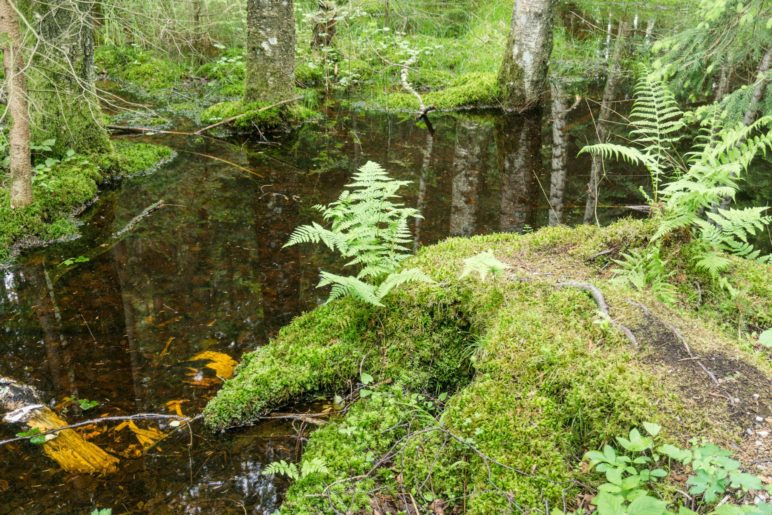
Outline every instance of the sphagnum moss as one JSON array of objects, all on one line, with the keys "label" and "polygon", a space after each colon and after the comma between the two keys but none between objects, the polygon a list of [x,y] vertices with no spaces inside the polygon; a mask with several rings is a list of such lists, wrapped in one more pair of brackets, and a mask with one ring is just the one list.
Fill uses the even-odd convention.
[{"label": "sphagnum moss", "polygon": [[[423,250],[408,263],[428,271],[443,287],[415,285],[398,290],[381,309],[359,305],[349,300],[333,303],[298,318],[265,347],[246,357],[236,376],[206,408],[207,423],[220,429],[249,421],[312,391],[345,394],[363,370],[376,379],[346,413],[312,434],[302,460],[324,462],[327,472],[310,474],[291,485],[283,507],[284,513],[315,513],[349,509],[371,510],[413,502],[424,511],[437,501],[447,508],[463,506],[471,513],[489,513],[570,504],[589,479],[579,465],[585,451],[596,448],[645,421],[658,421],[675,441],[699,433],[721,443],[739,433],[739,423],[718,415],[721,406],[702,406],[682,394],[682,378],[670,376],[667,364],[649,359],[655,348],[643,340],[638,350],[598,313],[597,306],[583,290],[554,287],[557,281],[568,279],[593,282],[608,294],[612,315],[632,325],[635,321],[625,300],[641,298],[608,284],[602,251],[613,248],[613,254],[646,242],[652,232],[648,222],[623,221],[606,228],[551,228],[527,236],[499,235],[450,240]],[[465,258],[489,249],[513,267],[507,276],[486,283],[458,279]],[[688,321],[700,327],[691,343],[695,353],[703,349],[702,335],[709,333],[695,313]],[[737,341],[722,337],[736,359],[745,359]],[[656,304],[676,320],[680,320],[677,310]],[[750,295],[767,287],[754,286]]]}]

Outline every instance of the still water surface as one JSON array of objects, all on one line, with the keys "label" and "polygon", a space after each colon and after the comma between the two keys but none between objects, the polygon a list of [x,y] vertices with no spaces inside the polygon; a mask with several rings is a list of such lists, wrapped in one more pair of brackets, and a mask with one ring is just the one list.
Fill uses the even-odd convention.
[{"label": "still water surface", "polygon": [[[86,213],[80,239],[28,253],[3,274],[0,292],[0,374],[37,386],[54,406],[68,397],[97,400],[101,405],[85,413],[71,406],[66,416],[72,422],[98,416],[169,411],[168,403],[175,400],[186,415],[198,414],[221,382],[203,360],[191,360],[200,351],[219,351],[237,359],[245,352],[263,344],[295,315],[322,302],[326,292],[315,290],[319,267],[330,266],[331,255],[309,248],[281,249],[293,228],[314,216],[311,206],[335,199],[355,168],[372,159],[382,164],[396,177],[413,181],[405,193],[407,204],[420,208],[425,218],[415,227],[416,247],[433,243],[450,236],[526,230],[548,224],[550,209],[549,120],[476,115],[435,118],[433,135],[409,119],[340,110],[273,145],[256,143],[232,144],[214,140],[192,141],[183,137],[155,137],[178,151],[175,161],[152,174],[133,178],[106,192]],[[0,447],[0,513],[88,513],[95,507],[112,507],[114,513],[265,513],[275,509],[286,483],[260,474],[267,462],[297,459],[304,441],[293,424],[272,422],[220,435],[206,433],[198,422],[192,435],[184,430],[143,456],[122,457],[118,474],[102,478],[66,474],[29,443]],[[589,161],[575,158],[578,148],[591,138],[591,117],[577,111],[569,122],[567,186],[562,198],[553,194],[552,207],[562,209],[565,223],[578,223],[583,217]],[[640,202],[637,189],[646,179],[635,172],[610,171],[603,189],[598,217],[604,222],[629,213],[621,205]],[[114,454],[131,453],[132,432],[107,429],[92,440]],[[110,237],[148,206],[163,198],[165,203],[116,244]],[[67,268],[62,261],[88,255],[91,260]],[[13,437],[14,429],[0,425],[0,439]]]}]

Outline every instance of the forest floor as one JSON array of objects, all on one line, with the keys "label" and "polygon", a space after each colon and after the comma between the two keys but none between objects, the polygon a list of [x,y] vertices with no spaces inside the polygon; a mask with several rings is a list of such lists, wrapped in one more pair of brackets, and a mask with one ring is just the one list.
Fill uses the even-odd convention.
[{"label": "forest floor", "polygon": [[[228,382],[204,412],[209,425],[218,429],[247,424],[276,408],[321,393],[337,399],[340,411],[310,436],[300,467],[314,472],[293,482],[282,510],[287,513],[358,510],[385,512],[414,505],[419,512],[463,507],[473,514],[549,506],[587,507],[587,487],[599,481],[582,463],[582,456],[647,421],[661,424],[666,441],[682,444],[697,436],[733,450],[750,472],[762,475],[769,470],[771,409],[769,351],[754,340],[753,332],[772,325],[772,286],[770,266],[736,261],[730,278],[741,293],[732,299],[686,268],[689,247],[672,241],[667,256],[677,271],[678,300],[672,306],[613,283],[608,265],[628,248],[644,245],[653,232],[649,222],[623,220],[608,227],[546,228],[529,235],[495,235],[447,241],[420,251],[409,263],[429,273],[438,284],[405,287],[387,300],[385,308],[370,308],[344,299],[298,317],[267,345],[244,357],[235,378]],[[466,259],[488,249],[512,267],[504,275],[485,281],[459,278]],[[663,496],[670,499],[681,486],[678,479],[660,486]],[[608,307],[608,315],[590,293],[594,285]]]}]

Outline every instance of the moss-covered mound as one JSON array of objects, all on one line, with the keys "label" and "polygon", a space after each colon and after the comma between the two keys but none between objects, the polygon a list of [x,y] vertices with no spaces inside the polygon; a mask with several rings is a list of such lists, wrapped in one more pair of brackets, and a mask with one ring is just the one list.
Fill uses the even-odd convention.
[{"label": "moss-covered mound", "polygon": [[10,208],[9,189],[4,185],[0,185],[0,262],[8,260],[15,246],[30,246],[77,234],[74,216],[97,196],[99,184],[150,170],[171,158],[174,154],[170,148],[153,144],[120,142],[114,144],[113,149],[109,154],[91,157],[72,156],[37,171],[37,175],[33,181],[33,203],[28,207],[14,210]]},{"label": "moss-covered mound", "polygon": [[[267,345],[244,357],[237,374],[205,409],[207,424],[218,429],[249,423],[285,404],[319,392],[345,397],[341,411],[309,437],[299,478],[290,488],[282,509],[285,513],[434,511],[484,513],[519,512],[548,506],[572,506],[590,478],[580,464],[583,454],[646,420],[661,423],[673,441],[700,434],[720,443],[740,442],[739,435],[756,416],[768,414],[770,369],[761,346],[754,346],[752,335],[720,330],[713,321],[738,316],[761,323],[770,312],[770,266],[738,262],[734,283],[748,301],[730,307],[723,292],[703,283],[699,308],[686,293],[699,281],[684,268],[678,306],[668,307],[641,293],[610,285],[606,263],[629,246],[643,244],[653,231],[648,223],[624,221],[602,230],[591,227],[546,229],[527,236],[502,235],[450,240],[421,251],[409,264],[430,273],[439,284],[407,286],[389,297],[385,308],[372,308],[344,299],[299,317]],[[458,279],[466,259],[488,249],[513,268],[494,280]],[[597,286],[610,306],[609,319],[579,282]],[[633,330],[635,344],[619,330],[623,326]],[[672,262],[678,267],[680,249],[673,246]],[[755,459],[750,445],[744,459]]]}]

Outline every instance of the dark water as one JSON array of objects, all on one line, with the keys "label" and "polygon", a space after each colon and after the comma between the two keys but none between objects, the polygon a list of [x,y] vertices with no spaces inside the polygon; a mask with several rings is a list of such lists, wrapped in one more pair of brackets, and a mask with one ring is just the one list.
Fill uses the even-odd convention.
[{"label": "dark water", "polygon": [[[326,292],[315,290],[319,266],[329,266],[331,256],[310,248],[281,249],[293,227],[311,220],[313,204],[334,200],[354,169],[370,159],[381,163],[394,175],[414,182],[406,193],[407,204],[419,207],[426,218],[416,227],[416,246],[431,244],[449,236],[527,230],[547,224],[550,210],[549,120],[476,116],[435,118],[433,135],[409,118],[372,116],[341,110],[285,139],[280,145],[256,144],[235,145],[209,139],[195,142],[183,137],[156,137],[179,151],[177,160],[153,174],[134,178],[103,194],[99,202],[86,213],[81,239],[29,253],[4,274],[0,287],[0,374],[37,386],[54,405],[71,396],[99,401],[101,405],[84,414],[72,408],[65,414],[70,422],[98,416],[168,411],[167,402],[180,399],[184,414],[198,414],[221,382],[203,361],[190,361],[200,351],[218,351],[238,359],[246,351],[263,344],[295,315],[323,301]],[[121,458],[119,473],[107,478],[67,475],[30,443],[0,447],[0,513],[88,513],[95,507],[112,507],[115,513],[263,513],[275,509],[286,484],[260,474],[267,462],[297,459],[303,443],[302,427],[272,422],[222,435],[208,434],[196,423],[192,437],[184,430],[141,457]],[[583,216],[589,161],[573,157],[591,133],[590,114],[577,112],[569,122],[570,140],[567,187],[562,202],[566,223],[577,223]],[[621,205],[640,202],[636,188],[647,180],[642,175],[610,171],[604,183],[599,218],[604,222],[628,213]],[[134,441],[130,431],[106,431],[92,440],[118,456]],[[167,205],[143,220],[117,244],[109,237],[159,198]],[[90,261],[67,268],[63,260],[88,255]],[[0,424],[0,439],[12,437],[15,430]]]}]

